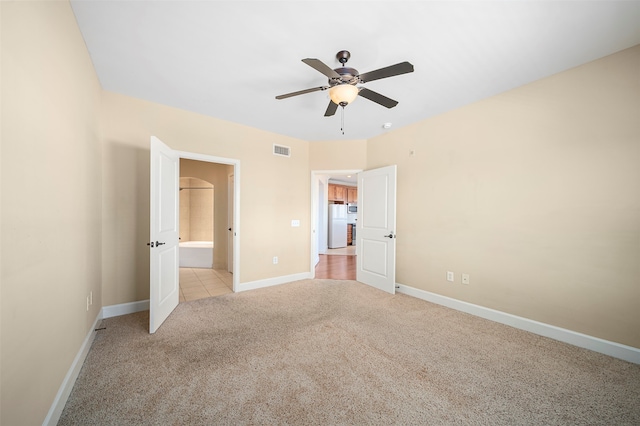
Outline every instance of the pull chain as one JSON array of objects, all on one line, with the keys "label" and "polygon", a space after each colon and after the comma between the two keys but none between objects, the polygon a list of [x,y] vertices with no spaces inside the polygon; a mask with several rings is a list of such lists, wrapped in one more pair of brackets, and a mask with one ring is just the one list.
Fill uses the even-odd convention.
[{"label": "pull chain", "polygon": [[344,135],[344,106],[342,107],[341,116],[341,127],[342,135]]}]

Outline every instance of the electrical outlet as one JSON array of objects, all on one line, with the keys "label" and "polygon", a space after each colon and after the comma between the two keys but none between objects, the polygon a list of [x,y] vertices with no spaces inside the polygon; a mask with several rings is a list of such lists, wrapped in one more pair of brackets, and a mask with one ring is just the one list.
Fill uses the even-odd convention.
[{"label": "electrical outlet", "polygon": [[294,227],[300,227],[300,220],[292,220],[291,222],[291,226]]},{"label": "electrical outlet", "polygon": [[447,273],[446,277],[447,281],[452,282],[454,281],[454,273],[450,271],[447,271]]},{"label": "electrical outlet", "polygon": [[87,295],[86,304],[86,310],[89,311],[89,298]]},{"label": "electrical outlet", "polygon": [[274,266],[276,264],[278,264],[278,258],[279,257],[275,256],[273,258],[273,262]]},{"label": "electrical outlet", "polygon": [[464,284],[468,285],[470,283],[470,279],[469,274],[462,274],[461,277],[462,284]]}]

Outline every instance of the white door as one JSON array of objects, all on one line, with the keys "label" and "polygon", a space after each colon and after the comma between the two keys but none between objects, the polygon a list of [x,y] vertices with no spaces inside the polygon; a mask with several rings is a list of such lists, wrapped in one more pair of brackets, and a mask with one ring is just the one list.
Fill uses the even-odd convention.
[{"label": "white door", "polygon": [[396,216],[396,165],[365,171],[358,174],[358,215],[356,235],[356,244],[359,250],[357,258],[357,281],[370,285],[384,291],[395,294],[395,260],[396,242],[395,238]]},{"label": "white door", "polygon": [[228,251],[228,271],[233,274],[233,262],[234,236],[235,232],[234,219],[234,175],[231,173],[228,177],[228,245],[227,249]]},{"label": "white door", "polygon": [[170,148],[164,144],[157,138],[152,136],[150,151],[150,255],[150,333],[154,333],[179,303],[179,256],[178,252],[179,228],[179,156]]}]

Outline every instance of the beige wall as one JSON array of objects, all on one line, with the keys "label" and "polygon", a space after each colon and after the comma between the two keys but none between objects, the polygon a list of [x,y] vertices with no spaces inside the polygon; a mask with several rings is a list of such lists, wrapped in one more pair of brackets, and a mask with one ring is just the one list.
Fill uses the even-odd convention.
[{"label": "beige wall", "polygon": [[[1,332],[1,425],[42,424],[61,384],[102,306],[100,281],[101,259],[101,172],[99,124],[98,119],[101,91],[99,83],[69,4],[65,2],[1,2],[2,60],[2,197]],[[93,304],[87,312],[86,299],[93,292]]]},{"label": "beige wall", "polygon": [[[190,241],[190,219],[189,215],[190,211],[190,199],[191,191],[185,191],[181,189],[180,191],[179,198],[180,203],[179,210],[179,237],[181,241]],[[180,188],[191,186],[190,185],[191,178],[180,177]]]},{"label": "beige wall", "polygon": [[[104,304],[109,305],[147,299],[149,295],[149,254],[146,244],[149,232],[149,139],[152,134],[176,150],[240,160],[240,175],[235,181],[240,187],[240,225],[239,232],[241,265],[239,275],[241,283],[305,272],[309,272],[309,204],[310,194],[309,143],[233,123],[108,92],[103,92],[103,120],[104,138],[103,161],[103,284]],[[292,156],[288,158],[272,155],[273,143],[292,147]],[[296,228],[290,226],[292,218],[301,220],[301,226]],[[277,265],[272,264],[273,255],[280,257]]]},{"label": "beige wall", "polygon": [[[398,164],[397,281],[406,285],[628,345],[640,348],[640,108],[640,45],[639,46],[371,140],[368,146],[368,167]],[[469,273],[471,285],[460,285],[460,273]],[[456,283],[444,280],[447,269],[456,273]],[[409,150],[415,150],[415,157],[409,157]]]},{"label": "beige wall", "polygon": [[208,182],[201,179],[188,177],[180,177],[180,189],[179,196],[180,204],[179,213],[180,219],[179,234],[180,242],[193,241],[209,241],[213,242],[214,236],[214,231],[213,227],[214,219],[214,186]]},{"label": "beige wall", "polygon": [[[228,230],[228,176],[233,173],[233,166],[223,164],[181,159],[180,164],[181,176],[192,176],[206,181],[214,186],[214,201],[213,205],[214,209],[213,215],[214,219],[214,268],[219,269],[227,269],[228,257],[227,258]],[[196,240],[192,236],[191,240]]]},{"label": "beige wall", "polygon": [[310,170],[364,170],[367,165],[367,140],[338,140],[336,141],[314,142],[309,143],[309,162]]}]

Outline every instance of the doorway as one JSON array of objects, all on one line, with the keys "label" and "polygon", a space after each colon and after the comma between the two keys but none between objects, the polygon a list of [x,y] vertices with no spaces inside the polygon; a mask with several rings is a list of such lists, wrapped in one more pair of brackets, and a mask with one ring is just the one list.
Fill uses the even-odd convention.
[{"label": "doorway", "polygon": [[317,203],[322,202],[318,195],[321,181],[328,183],[328,176],[332,174],[357,173],[357,216],[356,271],[356,280],[395,295],[396,217],[397,165],[391,165],[364,171],[360,170],[312,172],[311,187],[311,264],[310,272],[314,278],[321,251],[318,247],[318,237],[321,230],[322,222],[319,218]]},{"label": "doorway", "polygon": [[[238,236],[240,231],[240,222],[239,218],[240,212],[239,203],[240,181],[240,164],[239,160],[181,151],[176,151],[182,165],[189,165],[195,167],[185,170],[186,174],[194,174],[199,177],[204,177],[206,181],[211,181],[217,194],[214,201],[214,254],[213,269],[219,269],[229,268],[228,272],[233,275],[233,292],[237,291],[239,284],[239,271],[240,265]],[[226,250],[218,250],[216,255],[216,247],[226,247]],[[185,163],[185,160],[193,160],[193,163]],[[229,175],[233,176],[232,180],[228,179]],[[232,231],[227,229],[232,227]]]},{"label": "doorway", "polygon": [[179,274],[180,302],[190,301],[227,294],[233,292],[233,275],[229,272],[228,262],[234,258],[227,255],[229,234],[226,229],[229,222],[228,215],[231,210],[227,206],[230,199],[228,191],[233,189],[227,181],[228,174],[234,170],[232,165],[190,159],[180,158],[180,213]]},{"label": "doorway", "polygon": [[[346,237],[352,237],[354,233],[356,215],[350,214],[344,224],[338,223],[337,234],[344,234],[343,241],[338,244],[331,243],[328,237],[331,230],[329,225],[332,220],[330,214],[331,204],[344,204],[339,209],[347,210],[346,188],[357,189],[357,174],[362,170],[327,170],[325,171],[312,171],[312,229],[311,242],[312,246],[310,267],[314,276],[319,279],[355,280],[356,275],[357,247],[354,240]],[[336,186],[343,188],[345,198],[338,201],[332,193]]]}]

